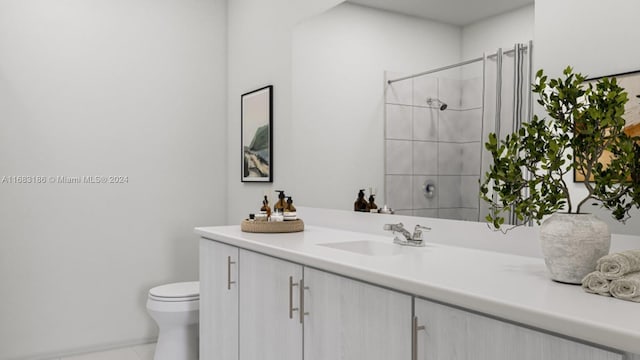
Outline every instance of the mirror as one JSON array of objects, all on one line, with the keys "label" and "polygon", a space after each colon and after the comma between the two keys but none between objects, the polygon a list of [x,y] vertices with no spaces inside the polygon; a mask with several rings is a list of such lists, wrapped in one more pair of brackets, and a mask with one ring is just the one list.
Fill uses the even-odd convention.
[{"label": "mirror", "polygon": [[[360,189],[366,189],[368,199],[370,190],[376,194],[376,203],[381,206],[388,202],[385,192],[385,93],[385,74],[391,78],[457,63],[470,56],[466,53],[474,53],[474,57],[482,56],[483,47],[495,52],[497,41],[512,45],[516,42],[508,38],[489,41],[483,46],[475,34],[480,31],[504,34],[504,29],[493,28],[507,21],[499,19],[467,26],[453,25],[346,2],[319,15],[297,24],[292,34],[292,104],[293,132],[292,147],[298,154],[299,162],[295,168],[300,169],[297,193],[304,191],[305,205],[326,208],[352,209]],[[511,16],[517,18],[523,29],[516,35],[527,41],[532,37],[533,9],[532,5],[515,11]],[[317,184],[312,191],[302,188],[300,184]],[[406,210],[398,212],[413,215],[412,209]],[[408,92],[413,85],[408,81]]]},{"label": "mirror", "polygon": [[[387,203],[385,191],[385,111],[385,77],[392,78],[438,68],[493,52],[498,48],[511,49],[515,43],[526,43],[534,37],[534,7],[531,0],[521,4],[526,6],[504,13],[503,9],[488,15],[501,14],[491,18],[467,24],[448,24],[437,18],[434,8],[440,10],[442,1],[435,6],[436,0],[424,1],[435,15],[422,18],[401,14],[406,13],[416,14],[409,5],[416,1],[397,1],[355,0],[340,4],[326,12],[297,24],[292,32],[292,130],[291,149],[296,152],[296,183],[293,187],[303,205],[316,207],[352,210],[359,190],[366,189],[368,199],[370,189],[376,194],[376,203],[381,206]],[[491,0],[479,2],[490,8]],[[436,184],[436,192],[442,191],[442,184]],[[474,10],[467,6],[458,6],[457,9]],[[384,10],[375,7],[386,3]]]}]

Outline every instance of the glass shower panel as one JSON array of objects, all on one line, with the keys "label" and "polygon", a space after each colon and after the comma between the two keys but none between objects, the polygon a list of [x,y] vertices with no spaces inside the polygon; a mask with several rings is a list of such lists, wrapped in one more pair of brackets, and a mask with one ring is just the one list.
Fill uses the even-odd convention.
[{"label": "glass shower panel", "polygon": [[[388,204],[400,214],[478,221],[478,180],[480,175],[482,122],[482,96],[483,84],[481,63],[477,63],[410,79],[390,85],[387,90],[385,133],[385,197]],[[403,100],[393,94],[403,94],[409,88],[411,92],[410,102],[405,95]]]}]

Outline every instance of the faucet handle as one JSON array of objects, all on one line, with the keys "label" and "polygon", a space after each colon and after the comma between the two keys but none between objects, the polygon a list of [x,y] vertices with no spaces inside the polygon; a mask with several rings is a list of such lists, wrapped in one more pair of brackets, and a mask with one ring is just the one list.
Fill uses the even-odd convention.
[{"label": "faucet handle", "polygon": [[422,231],[424,230],[429,231],[432,229],[429,227],[420,225],[416,225],[414,230],[413,239],[415,241],[419,241],[423,240],[422,237]]},{"label": "faucet handle", "polygon": [[383,226],[383,230],[392,231],[400,231],[400,229],[404,229],[404,225],[401,222],[397,224],[384,224]]}]

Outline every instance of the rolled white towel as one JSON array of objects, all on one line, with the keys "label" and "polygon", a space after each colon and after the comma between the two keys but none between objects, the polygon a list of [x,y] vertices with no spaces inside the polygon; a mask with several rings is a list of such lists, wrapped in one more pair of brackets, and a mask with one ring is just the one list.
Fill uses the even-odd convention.
[{"label": "rolled white towel", "polygon": [[610,285],[610,291],[613,296],[620,299],[637,302],[640,302],[640,272],[636,272],[631,274],[626,275],[619,279],[612,281]]},{"label": "rolled white towel", "polygon": [[623,252],[606,255],[598,260],[596,270],[601,272],[608,279],[612,280],[620,278],[627,274],[640,271],[640,250],[629,250]]},{"label": "rolled white towel", "polygon": [[605,296],[611,296],[610,291],[610,283],[611,281],[605,278],[602,273],[598,271],[595,271],[585,276],[585,277],[582,281],[582,287],[586,292],[591,293],[597,294]]}]

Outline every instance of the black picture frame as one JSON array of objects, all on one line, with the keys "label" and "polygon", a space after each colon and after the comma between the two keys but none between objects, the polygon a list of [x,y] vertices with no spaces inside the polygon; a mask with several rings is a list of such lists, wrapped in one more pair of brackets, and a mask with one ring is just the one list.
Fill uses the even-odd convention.
[{"label": "black picture frame", "polygon": [[[624,131],[631,136],[640,136],[640,70],[631,71],[625,72],[602,76],[587,78],[585,82],[593,82],[606,77],[611,78],[615,77],[619,85],[623,87],[628,93],[628,98],[629,100],[625,106],[625,113],[624,117],[627,122],[627,126]],[[573,183],[580,183],[584,182],[584,175],[580,173],[574,168],[573,171]],[[608,163],[611,155],[604,154],[600,161],[605,164]],[[593,177],[588,181],[593,182]]]},{"label": "black picture frame", "polygon": [[273,86],[270,85],[245,93],[241,95],[241,182],[265,182],[269,183],[273,181]]}]

